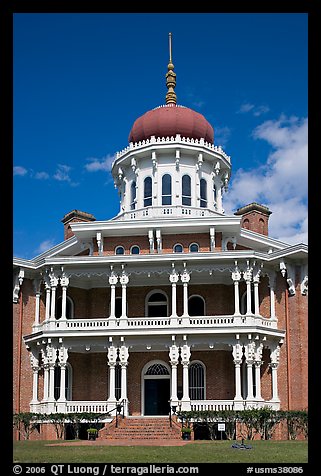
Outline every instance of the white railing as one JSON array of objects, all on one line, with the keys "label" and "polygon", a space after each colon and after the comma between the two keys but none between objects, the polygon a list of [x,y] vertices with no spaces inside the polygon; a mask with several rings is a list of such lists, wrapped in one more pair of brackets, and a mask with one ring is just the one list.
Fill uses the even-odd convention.
[{"label": "white railing", "polygon": [[234,401],[232,400],[191,400],[191,410],[194,411],[216,411],[229,410],[233,410],[234,406]]},{"label": "white railing", "polygon": [[121,328],[150,329],[163,329],[177,327],[186,327],[215,328],[247,326],[256,326],[267,327],[273,329],[277,329],[277,321],[259,316],[249,315],[240,315],[236,316],[232,315],[225,315],[221,316],[202,316],[170,317],[138,317],[106,318],[76,319],[64,319],[43,321],[43,323],[33,327],[33,333],[46,330],[55,331],[61,331],[65,330],[76,331],[90,331],[97,332],[101,331]]},{"label": "white railing", "polygon": [[204,217],[217,216],[217,212],[214,211],[207,208],[187,207],[178,205],[176,206],[156,206],[143,208],[126,212],[115,217],[115,219],[120,220],[132,220],[137,219],[152,218],[181,217]]},{"label": "white railing", "polygon": [[71,401],[66,403],[66,413],[84,412],[93,413],[107,413],[109,408],[108,402],[104,401]]}]

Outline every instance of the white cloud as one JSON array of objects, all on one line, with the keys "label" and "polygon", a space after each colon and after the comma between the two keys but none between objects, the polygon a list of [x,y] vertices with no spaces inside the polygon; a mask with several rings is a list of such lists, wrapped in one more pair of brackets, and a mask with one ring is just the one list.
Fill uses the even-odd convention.
[{"label": "white cloud", "polygon": [[53,177],[55,180],[62,181],[66,181],[70,182],[71,180],[70,175],[69,177],[69,172],[71,169],[71,167],[62,164],[58,164],[57,170]]},{"label": "white cloud", "polygon": [[229,127],[225,126],[223,127],[216,127],[215,132],[215,143],[216,143],[224,147],[227,143],[231,134],[231,130]]},{"label": "white cloud", "polygon": [[308,184],[308,118],[302,118],[281,116],[278,120],[265,121],[253,131],[253,138],[266,141],[271,147],[271,151],[263,165],[257,168],[246,171],[239,169],[235,174],[230,185],[230,189],[225,197],[224,206],[227,213],[233,213],[235,209],[255,201],[269,207],[272,212],[269,223],[270,235],[275,238],[291,243],[308,241],[308,234],[307,220],[308,212],[307,198]]},{"label": "white cloud", "polygon": [[49,179],[49,174],[47,172],[41,171],[43,172],[37,172],[34,177],[35,177],[35,179],[41,180],[45,180]]},{"label": "white cloud", "polygon": [[257,106],[249,102],[247,102],[242,104],[237,112],[242,114],[247,113],[251,111],[253,115],[257,117],[268,112],[269,112],[270,108],[266,105],[261,105]]},{"label": "white cloud", "polygon": [[37,248],[35,252],[38,253],[42,253],[48,250],[54,246],[56,244],[54,239],[47,239],[40,243],[39,247]]},{"label": "white cloud", "polygon": [[23,176],[27,174],[28,170],[21,166],[14,166],[13,169],[13,175]]},{"label": "white cloud", "polygon": [[85,165],[85,169],[89,172],[103,171],[106,172],[110,171],[111,169],[112,164],[116,156],[112,155],[108,155],[100,159],[96,158],[88,158],[89,163]]},{"label": "white cloud", "polygon": [[254,104],[248,103],[243,103],[240,107],[240,109],[236,112],[241,113],[246,113],[250,111],[255,107]]}]

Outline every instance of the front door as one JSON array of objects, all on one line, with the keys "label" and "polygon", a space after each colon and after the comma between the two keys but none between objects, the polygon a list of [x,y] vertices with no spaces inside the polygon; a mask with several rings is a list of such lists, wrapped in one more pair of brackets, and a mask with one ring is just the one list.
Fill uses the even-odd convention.
[{"label": "front door", "polygon": [[170,380],[162,378],[163,379],[145,379],[145,401],[145,415],[168,415],[169,411],[170,387]]}]

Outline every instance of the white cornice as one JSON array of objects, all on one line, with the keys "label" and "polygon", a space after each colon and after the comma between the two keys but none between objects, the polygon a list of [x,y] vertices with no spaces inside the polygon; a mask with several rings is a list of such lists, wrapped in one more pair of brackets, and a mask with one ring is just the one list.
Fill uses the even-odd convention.
[{"label": "white cornice", "polygon": [[186,217],[176,218],[168,218],[162,221],[160,219],[140,220],[129,220],[119,221],[115,220],[88,222],[80,222],[71,224],[72,231],[81,238],[88,238],[95,235],[97,231],[101,232],[104,236],[111,235],[115,236],[120,235],[125,232],[129,235],[135,236],[147,233],[149,229],[159,229],[164,232],[171,232],[188,233],[192,233],[191,229],[205,232],[209,231],[209,227],[214,227],[219,231],[223,231],[224,226],[230,229],[228,231],[239,231],[240,222],[241,218],[234,216],[224,216],[220,216],[193,218]]}]

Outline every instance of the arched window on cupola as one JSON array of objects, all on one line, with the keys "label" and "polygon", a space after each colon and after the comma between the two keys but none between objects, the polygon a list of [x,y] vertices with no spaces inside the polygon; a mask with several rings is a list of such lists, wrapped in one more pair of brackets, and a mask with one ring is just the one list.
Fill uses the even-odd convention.
[{"label": "arched window on cupola", "polygon": [[183,175],[182,180],[182,205],[187,206],[191,206],[191,179],[189,175]]},{"label": "arched window on cupola", "polygon": [[166,174],[162,176],[162,205],[171,205],[172,203],[172,182],[170,174]]},{"label": "arched window on cupola", "polygon": [[146,177],[144,180],[144,207],[151,206],[152,204],[152,178],[150,177]]},{"label": "arched window on cupola", "polygon": [[207,206],[207,183],[205,179],[203,177],[200,181],[200,207],[202,207],[206,208]]},{"label": "arched window on cupola", "polygon": [[130,198],[131,197],[130,209],[133,210],[136,208],[136,181],[133,181],[131,184]]}]

